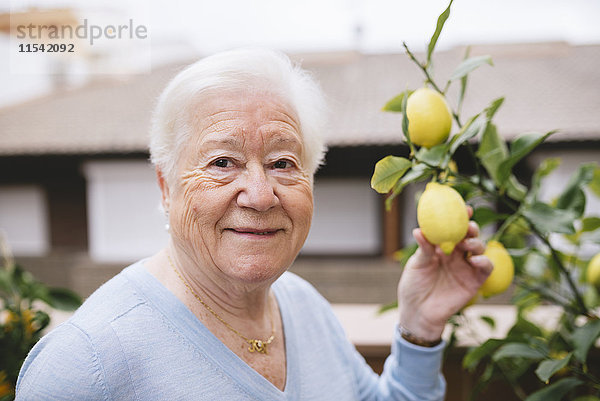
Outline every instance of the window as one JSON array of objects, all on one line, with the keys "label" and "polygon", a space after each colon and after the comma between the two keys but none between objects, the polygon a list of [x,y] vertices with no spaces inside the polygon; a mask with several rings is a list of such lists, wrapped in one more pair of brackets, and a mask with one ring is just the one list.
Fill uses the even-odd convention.
[{"label": "window", "polygon": [[34,185],[26,185],[22,186],[0,186],[0,229],[4,230],[13,253],[17,256],[40,256],[46,254],[50,248],[49,243],[47,208],[45,195],[42,188]]},{"label": "window", "polygon": [[346,255],[367,254],[375,254],[381,252],[380,213],[380,203],[377,193],[371,189],[369,179],[319,179],[314,186],[314,200],[315,204],[311,230],[301,254],[342,254]]},{"label": "window", "polygon": [[84,164],[84,172],[87,180],[88,196],[88,225],[90,254],[93,260],[100,262],[128,262],[152,255],[165,245],[168,237],[164,228],[166,220],[160,209],[160,192],[156,182],[154,170],[147,161],[91,161]]}]

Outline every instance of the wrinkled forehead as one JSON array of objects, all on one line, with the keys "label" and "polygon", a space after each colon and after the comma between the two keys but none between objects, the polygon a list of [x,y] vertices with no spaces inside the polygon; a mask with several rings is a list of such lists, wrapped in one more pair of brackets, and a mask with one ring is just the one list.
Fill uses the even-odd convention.
[{"label": "wrinkled forehead", "polygon": [[217,91],[205,94],[190,110],[191,126],[196,141],[201,141],[205,137],[212,137],[216,134],[226,132],[236,136],[259,132],[279,142],[292,141],[303,143],[300,126],[296,112],[282,96],[265,90],[247,89],[249,90],[233,90]]}]

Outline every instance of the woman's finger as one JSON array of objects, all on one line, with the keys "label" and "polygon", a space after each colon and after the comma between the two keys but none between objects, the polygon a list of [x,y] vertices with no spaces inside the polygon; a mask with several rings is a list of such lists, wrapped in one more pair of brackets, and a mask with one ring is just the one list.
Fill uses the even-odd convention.
[{"label": "woman's finger", "polygon": [[435,253],[435,245],[431,244],[425,237],[422,232],[419,228],[415,228],[412,232],[413,236],[422,252],[426,255],[431,255]]},{"label": "woman's finger", "polygon": [[467,238],[478,237],[480,233],[479,227],[477,223],[473,221],[469,221],[468,230],[466,236]]},{"label": "woman's finger", "polygon": [[467,238],[462,241],[458,245],[459,249],[464,252],[468,252],[473,255],[479,255],[484,253],[485,249],[485,243],[480,239],[475,237],[473,238]]},{"label": "woman's finger", "polygon": [[468,262],[477,270],[478,276],[482,283],[491,273],[493,269],[493,265],[489,258],[483,255],[473,255],[468,258]]}]

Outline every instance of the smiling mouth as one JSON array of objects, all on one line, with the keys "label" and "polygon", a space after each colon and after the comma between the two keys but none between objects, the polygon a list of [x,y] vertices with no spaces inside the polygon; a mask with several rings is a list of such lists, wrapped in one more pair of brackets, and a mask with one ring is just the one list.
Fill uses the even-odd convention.
[{"label": "smiling mouth", "polygon": [[283,230],[279,229],[268,229],[264,230],[260,229],[249,229],[243,228],[237,229],[229,228],[231,229],[226,229],[226,231],[231,231],[238,234],[242,234],[260,236],[268,236],[276,234],[278,232]]}]

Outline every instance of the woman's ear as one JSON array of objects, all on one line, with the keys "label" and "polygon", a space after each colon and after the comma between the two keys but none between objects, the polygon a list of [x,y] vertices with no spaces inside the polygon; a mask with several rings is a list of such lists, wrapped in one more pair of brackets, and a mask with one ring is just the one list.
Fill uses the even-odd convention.
[{"label": "woman's ear", "polygon": [[157,167],[155,168],[158,183],[161,193],[162,206],[166,213],[168,213],[170,205],[170,195],[168,182],[165,176],[161,170]]}]

